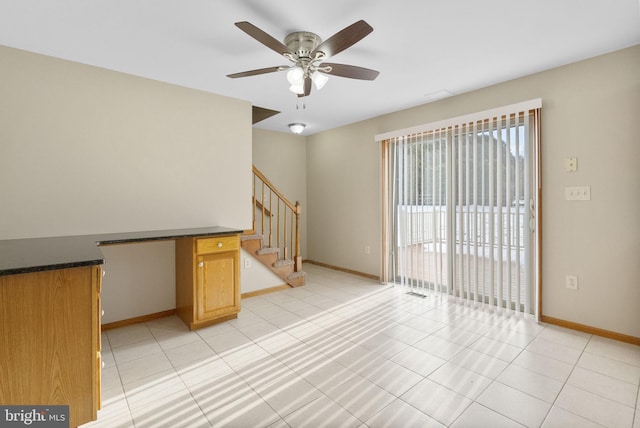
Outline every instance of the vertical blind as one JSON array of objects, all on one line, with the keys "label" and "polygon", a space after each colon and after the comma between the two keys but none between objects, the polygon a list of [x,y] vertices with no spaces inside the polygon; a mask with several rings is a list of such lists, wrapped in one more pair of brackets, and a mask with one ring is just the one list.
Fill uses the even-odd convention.
[{"label": "vertical blind", "polygon": [[412,293],[422,295],[441,293],[472,301],[518,312],[534,313],[537,287],[537,239],[536,220],[537,216],[539,115],[541,103],[540,99],[384,135],[376,136],[383,146],[384,261],[383,280],[405,287]]}]

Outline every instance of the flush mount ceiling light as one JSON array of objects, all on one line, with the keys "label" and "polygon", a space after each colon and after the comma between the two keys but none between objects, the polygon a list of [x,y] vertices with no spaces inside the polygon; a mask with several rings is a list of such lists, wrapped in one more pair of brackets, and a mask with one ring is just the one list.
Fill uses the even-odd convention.
[{"label": "flush mount ceiling light", "polygon": [[298,134],[302,133],[306,126],[305,124],[299,123],[289,123],[288,126],[292,133],[297,134]]},{"label": "flush mount ceiling light", "polygon": [[256,40],[290,61],[290,65],[270,67],[230,74],[226,77],[235,78],[253,76],[272,72],[287,71],[287,79],[290,85],[289,89],[300,97],[309,96],[313,85],[318,91],[327,83],[329,75],[361,80],[373,80],[379,75],[378,71],[356,66],[324,62],[324,60],[335,55],[352,46],[373,31],[372,27],[362,19],[338,32],[324,41],[316,34],[305,31],[294,32],[286,36],[283,43],[268,34],[254,25],[246,21],[234,23],[237,27]]}]

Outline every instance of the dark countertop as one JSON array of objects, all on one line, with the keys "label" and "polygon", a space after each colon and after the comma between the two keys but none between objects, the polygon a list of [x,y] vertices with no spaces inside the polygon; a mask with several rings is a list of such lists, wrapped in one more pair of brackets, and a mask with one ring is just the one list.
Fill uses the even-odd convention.
[{"label": "dark countertop", "polygon": [[181,238],[242,234],[242,230],[217,226],[211,227],[116,233],[72,236],[0,240],[0,276],[49,270],[105,264],[105,260],[99,248],[100,245],[122,244],[163,240],[171,240]]}]

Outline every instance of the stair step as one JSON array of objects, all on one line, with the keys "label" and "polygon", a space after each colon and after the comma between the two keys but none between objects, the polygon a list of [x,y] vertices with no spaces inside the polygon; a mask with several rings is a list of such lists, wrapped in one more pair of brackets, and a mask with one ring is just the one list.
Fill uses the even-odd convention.
[{"label": "stair step", "polygon": [[244,250],[254,255],[261,249],[263,244],[263,240],[262,235],[256,234],[252,234],[248,235],[241,235],[241,245]]},{"label": "stair step", "polygon": [[274,268],[277,268],[286,266],[290,266],[294,265],[294,261],[290,259],[283,259],[276,261],[273,265]]},{"label": "stair step", "polygon": [[305,272],[292,272],[295,268],[295,261],[291,259],[279,259],[280,253],[280,249],[271,247],[267,248],[261,248],[263,244],[263,235],[259,234],[250,234],[241,236],[242,248],[246,250],[260,261],[264,265],[269,268],[292,287],[297,287],[305,285]]},{"label": "stair step", "polygon": [[259,255],[263,255],[270,254],[279,253],[280,250],[277,248],[272,247],[270,248],[263,248],[257,251],[256,254]]},{"label": "stair step", "polygon": [[303,270],[298,272],[294,272],[288,275],[286,279],[287,283],[291,286],[293,287],[297,287],[305,285],[306,279],[306,274]]},{"label": "stair step", "polygon": [[272,268],[278,275],[278,276],[286,281],[288,277],[294,270],[294,264],[290,263],[286,260],[279,260],[272,263]]},{"label": "stair step", "polygon": [[255,240],[259,240],[262,241],[263,237],[263,235],[261,234],[247,234],[245,235],[241,235],[241,241]]}]

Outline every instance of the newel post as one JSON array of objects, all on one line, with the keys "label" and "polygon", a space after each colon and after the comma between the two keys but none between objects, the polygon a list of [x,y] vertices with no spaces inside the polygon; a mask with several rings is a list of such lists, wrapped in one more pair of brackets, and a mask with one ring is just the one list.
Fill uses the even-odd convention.
[{"label": "newel post", "polygon": [[296,220],[295,228],[296,238],[295,261],[294,268],[295,272],[300,272],[302,269],[302,260],[300,248],[300,232],[299,227],[301,211],[301,205],[298,200],[295,203],[295,216]]}]

